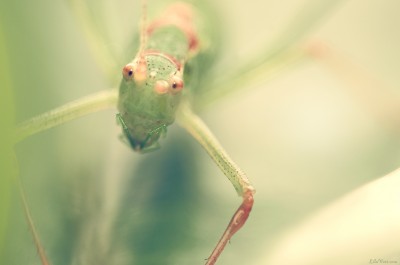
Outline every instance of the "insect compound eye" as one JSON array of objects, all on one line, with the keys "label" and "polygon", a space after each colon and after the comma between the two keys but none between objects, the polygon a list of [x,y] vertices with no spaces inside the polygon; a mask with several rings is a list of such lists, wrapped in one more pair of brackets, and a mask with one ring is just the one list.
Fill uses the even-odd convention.
[{"label": "insect compound eye", "polygon": [[174,76],[173,76],[170,81],[170,91],[174,94],[175,94],[179,92],[183,89],[184,85],[183,81],[180,77]]},{"label": "insect compound eye", "polygon": [[131,80],[134,76],[134,74],[133,65],[129,63],[130,64],[125,65],[122,71],[123,76],[125,80]]}]

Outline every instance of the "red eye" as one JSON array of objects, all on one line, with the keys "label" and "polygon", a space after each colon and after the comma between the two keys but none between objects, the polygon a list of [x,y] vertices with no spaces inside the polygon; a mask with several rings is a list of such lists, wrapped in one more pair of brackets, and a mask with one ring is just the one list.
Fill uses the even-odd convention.
[{"label": "red eye", "polygon": [[180,78],[176,76],[174,76],[171,78],[170,85],[170,89],[172,93],[177,93],[183,89],[184,85],[183,80]]},{"label": "red eye", "polygon": [[129,80],[133,78],[134,76],[133,66],[132,64],[129,64],[125,65],[122,71],[123,76],[125,80]]}]

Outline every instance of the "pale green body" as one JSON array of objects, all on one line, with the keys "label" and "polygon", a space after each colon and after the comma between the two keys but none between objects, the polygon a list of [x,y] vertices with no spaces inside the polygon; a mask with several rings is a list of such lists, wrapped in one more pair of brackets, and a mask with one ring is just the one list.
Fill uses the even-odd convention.
[{"label": "pale green body", "polygon": [[[140,83],[135,82],[134,78],[123,78],[120,84],[117,119],[123,128],[124,134],[132,148],[137,151],[146,151],[158,146],[158,140],[162,134],[166,132],[166,128],[173,123],[175,119],[175,115],[181,101],[182,96],[189,94],[189,87],[193,83],[189,81],[190,77],[185,73],[188,69],[191,76],[197,74],[193,72],[193,65],[198,66],[197,60],[200,58],[204,61],[204,52],[195,51],[195,56],[189,45],[189,41],[187,35],[181,28],[175,25],[163,25],[155,29],[148,37],[144,50],[144,56],[139,53],[131,63],[133,66],[138,65],[138,61],[140,56],[145,59],[147,71],[145,81]],[[174,75],[178,76],[185,80],[185,87],[178,93],[172,93],[158,94],[153,90],[157,81],[163,80],[168,82]]]},{"label": "pale green body", "polygon": [[[175,118],[175,114],[180,102],[181,97],[181,93],[175,94],[169,93],[158,95],[154,90],[155,83],[159,80],[167,80],[179,70],[175,64],[163,56],[154,54],[144,56],[147,68],[145,81],[141,84],[137,84],[134,79],[122,80],[120,86],[118,107],[120,120],[123,126],[125,135],[133,149],[137,150],[141,150],[152,147],[158,140],[162,132],[166,132],[166,127],[173,123]],[[185,36],[180,30],[175,27],[169,27],[158,30],[151,35],[147,46],[152,50],[160,51],[174,57],[182,62],[188,51]]]},{"label": "pale green body", "polygon": [[[198,99],[198,88],[207,88],[211,91],[226,91],[216,93],[217,97],[246,86],[261,76],[268,77],[275,76],[276,72],[283,71],[282,63],[293,63],[305,58],[303,49],[300,53],[293,53],[291,47],[300,34],[316,20],[316,14],[320,17],[325,13],[316,9],[303,8],[302,13],[302,18],[308,23],[297,23],[293,30],[289,30],[287,35],[277,47],[279,48],[256,58],[253,62],[236,72],[222,79],[221,84],[212,84],[206,75],[210,67],[214,55],[219,53],[215,51],[216,38],[219,21],[214,22],[220,18],[209,12],[203,12],[209,16],[202,16],[212,26],[201,32],[207,32],[210,39],[204,41],[204,36],[200,33],[202,45],[195,57],[188,58],[187,43],[179,41],[183,35],[178,28],[161,30],[153,33],[146,45],[145,49],[156,49],[166,53],[174,54],[174,58],[182,58],[184,67],[185,89],[180,93],[158,95],[154,93],[153,84],[160,80],[170,77],[177,65],[164,56],[159,56],[154,53],[145,55],[145,61],[150,65],[145,79],[148,81],[138,85],[128,78],[124,78],[121,83],[118,107],[120,111],[118,118],[123,127],[125,135],[133,148],[140,151],[150,148],[156,145],[161,133],[172,123],[176,114],[177,120],[207,152],[214,161],[231,182],[243,200],[217,245],[207,260],[207,265],[213,265],[231,238],[245,222],[252,207],[254,190],[243,171],[232,161],[212,133],[197,115],[192,111],[192,106],[187,99],[189,86],[194,98],[199,101],[199,106],[211,99],[215,99],[215,93],[208,93],[208,96]],[[94,112],[104,109],[114,108],[119,98],[115,90],[106,90],[74,101],[22,123],[17,126],[14,143],[18,143],[26,137]],[[20,188],[26,219],[32,233],[37,250],[43,265],[50,264],[46,257],[27,204],[23,189]],[[99,61],[105,63],[104,68],[108,68],[107,60],[99,53]],[[81,251],[84,256],[92,252],[85,248]],[[150,235],[163,236],[157,226],[156,233]],[[98,40],[90,43],[95,47],[102,42]],[[87,221],[87,216],[82,216],[82,225]],[[151,165],[157,166],[157,161],[152,161]],[[110,257],[120,256],[118,252]],[[153,70],[157,70],[155,75],[151,74]],[[109,259],[103,261],[113,264]],[[304,12],[303,10],[310,10],[313,12]],[[18,173],[16,169],[15,174],[18,178]],[[179,190],[180,183],[176,182]],[[99,256],[94,255],[97,261]],[[95,243],[93,250],[97,249]],[[106,46],[101,43],[100,47]]]}]

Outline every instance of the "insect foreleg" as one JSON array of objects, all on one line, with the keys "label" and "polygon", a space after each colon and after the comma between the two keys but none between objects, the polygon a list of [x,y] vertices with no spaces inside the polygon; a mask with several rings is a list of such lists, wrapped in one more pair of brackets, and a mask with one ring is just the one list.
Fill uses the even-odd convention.
[{"label": "insect foreleg", "polygon": [[165,135],[167,131],[167,125],[163,124],[161,125],[155,129],[149,132],[148,136],[147,136],[146,140],[150,139],[155,133],[158,133],[162,135],[162,136],[166,136]]},{"label": "insect foreleg", "polygon": [[226,245],[234,234],[244,225],[249,215],[253,205],[254,200],[253,197],[255,190],[250,183],[246,175],[233,161],[222,147],[218,141],[201,119],[191,111],[188,102],[183,102],[178,121],[202,146],[230,181],[233,185],[237,192],[243,199],[243,201],[233,216],[225,231],[221,237],[217,245],[209,257],[207,261],[206,265],[213,265],[216,261]]},{"label": "insect foreleg", "polygon": [[[150,140],[153,136],[155,134],[160,134],[161,136],[165,136],[167,131],[167,125],[163,124],[161,126],[149,132],[145,141],[145,143]],[[157,150],[160,148],[160,145],[158,141],[149,146],[142,149],[142,153],[146,153]]]}]

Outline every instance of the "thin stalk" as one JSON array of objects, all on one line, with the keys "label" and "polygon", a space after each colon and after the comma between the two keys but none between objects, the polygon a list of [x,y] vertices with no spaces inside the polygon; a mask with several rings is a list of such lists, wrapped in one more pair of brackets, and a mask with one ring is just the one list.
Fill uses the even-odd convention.
[{"label": "thin stalk", "polygon": [[13,170],[14,179],[16,180],[20,195],[26,220],[29,227],[30,233],[31,231],[33,241],[41,261],[41,265],[49,265],[51,264],[48,259],[38,233],[31,214],[25,191],[23,187],[23,185],[19,175],[18,164],[17,160],[14,153],[14,172]]},{"label": "thin stalk", "polygon": [[101,34],[98,28],[94,23],[93,17],[90,14],[90,10],[85,1],[79,0],[67,0],[78,19],[83,30],[93,55],[110,81],[114,83],[115,79],[114,72],[117,65],[117,59],[110,49],[105,43],[108,43],[104,34]]},{"label": "thin stalk", "polygon": [[271,44],[266,46],[264,52],[260,52],[241,67],[225,78],[219,80],[216,84],[211,86],[200,98],[195,107],[201,108],[233,92],[244,88],[249,84],[256,80],[269,79],[282,71],[287,66],[300,62],[306,58],[304,51],[296,50],[296,46],[324,19],[344,0],[325,1],[313,0],[306,3],[298,12],[288,24],[279,37]]},{"label": "thin stalk", "polygon": [[196,109],[201,109],[229,95],[258,82],[271,80],[286,70],[308,60],[308,54],[302,49],[291,49],[284,52],[275,57],[268,60],[257,66],[247,70],[238,75],[234,75],[230,78],[225,78],[213,86],[206,92],[200,95],[196,103]]}]

